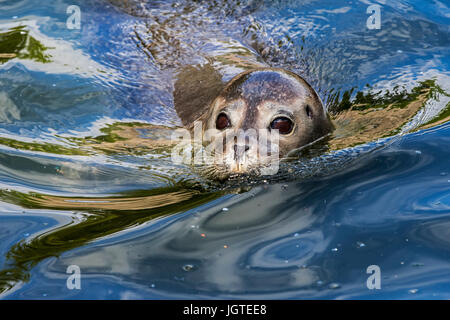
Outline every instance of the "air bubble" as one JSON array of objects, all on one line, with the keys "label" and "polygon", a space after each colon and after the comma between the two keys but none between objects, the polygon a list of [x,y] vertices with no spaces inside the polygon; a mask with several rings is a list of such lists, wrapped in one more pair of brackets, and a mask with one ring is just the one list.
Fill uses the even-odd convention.
[{"label": "air bubble", "polygon": [[340,288],[340,285],[337,283],[332,283],[328,285],[329,289],[336,289]]},{"label": "air bubble", "polygon": [[187,264],[182,267],[184,271],[188,272],[193,270],[195,267],[195,266],[191,264]]}]

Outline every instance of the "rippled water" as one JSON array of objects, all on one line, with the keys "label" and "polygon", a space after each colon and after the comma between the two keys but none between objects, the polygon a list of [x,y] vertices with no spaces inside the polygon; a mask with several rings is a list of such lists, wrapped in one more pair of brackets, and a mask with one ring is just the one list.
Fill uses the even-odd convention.
[{"label": "rippled water", "polygon": [[[367,30],[367,1],[224,1],[220,2],[114,1],[66,1],[0,0],[0,296],[7,299],[40,298],[108,299],[209,298],[276,299],[280,298],[371,299],[387,298],[450,299],[450,148],[449,102],[450,98],[450,7],[443,1],[378,1],[381,7],[381,29]],[[277,176],[228,181],[221,184],[203,177],[197,169],[170,162],[170,133],[182,124],[174,109],[174,82],[183,67],[211,63],[225,82],[244,68],[247,60],[297,72],[314,85],[338,127],[325,152],[308,154],[298,160],[284,164]],[[78,265],[82,273],[82,290],[69,290],[66,285],[69,265]],[[379,265],[381,272],[381,290],[369,290],[366,285],[368,265]],[[67,28],[67,6],[75,4],[81,8],[81,30]]]}]

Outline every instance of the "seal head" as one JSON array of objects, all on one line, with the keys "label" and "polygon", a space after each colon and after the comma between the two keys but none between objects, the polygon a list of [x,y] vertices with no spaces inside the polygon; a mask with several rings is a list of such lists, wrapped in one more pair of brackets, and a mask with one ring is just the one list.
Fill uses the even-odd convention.
[{"label": "seal head", "polygon": [[[302,78],[296,74],[283,69],[267,68],[261,68],[244,72],[233,78],[213,101],[203,122],[204,136],[207,140],[214,136],[216,145],[214,150],[220,150],[223,154],[222,171],[241,172],[248,172],[264,163],[261,151],[272,160],[275,153],[277,158],[283,158],[291,151],[311,143],[327,135],[333,130],[333,126],[319,97],[312,87]],[[266,138],[267,144],[260,144],[262,135]],[[274,139],[275,132],[278,137]]]}]

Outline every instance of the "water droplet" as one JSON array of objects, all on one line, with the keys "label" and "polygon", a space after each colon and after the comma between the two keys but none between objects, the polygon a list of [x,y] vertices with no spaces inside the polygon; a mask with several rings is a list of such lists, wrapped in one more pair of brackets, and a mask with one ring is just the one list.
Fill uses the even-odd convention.
[{"label": "water droplet", "polygon": [[340,288],[340,285],[337,283],[332,283],[328,285],[329,289],[336,289]]},{"label": "water droplet", "polygon": [[367,246],[362,242],[357,242],[357,247],[360,248]]},{"label": "water droplet", "polygon": [[408,292],[408,293],[413,294],[417,293],[418,291],[418,289],[410,289]]},{"label": "water droplet", "polygon": [[448,174],[445,172],[441,172],[440,174],[441,176],[445,176]]},{"label": "water droplet", "polygon": [[402,265],[404,265],[404,262],[402,261],[399,263]]},{"label": "water droplet", "polygon": [[187,264],[182,267],[184,271],[188,271],[187,272],[191,271],[195,268],[194,265],[190,264]]},{"label": "water droplet", "polygon": [[415,153],[417,154],[421,154],[423,153],[419,150],[416,150]]},{"label": "water droplet", "polygon": [[299,235],[299,233],[295,233],[294,236],[294,237],[298,237]]},{"label": "water droplet", "polygon": [[223,210],[222,211],[226,212],[230,210],[229,209],[225,207],[221,209]]},{"label": "water droplet", "polygon": [[287,264],[288,262],[289,264],[289,260],[288,260],[283,261]]},{"label": "water droplet", "polygon": [[24,233],[23,236],[26,237],[30,236],[30,234],[28,233]]},{"label": "water droplet", "polygon": [[151,288],[155,288],[155,284],[151,284]]},{"label": "water droplet", "polygon": [[316,282],[317,287],[318,286],[322,286],[323,285],[323,281],[319,280],[317,281]]},{"label": "water droplet", "polygon": [[338,251],[338,248],[332,248],[331,251],[336,252]]}]

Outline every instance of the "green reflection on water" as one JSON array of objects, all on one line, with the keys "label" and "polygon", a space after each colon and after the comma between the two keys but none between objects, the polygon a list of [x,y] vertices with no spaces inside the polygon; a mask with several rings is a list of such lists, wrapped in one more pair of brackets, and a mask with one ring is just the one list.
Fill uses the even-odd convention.
[{"label": "green reflection on water", "polygon": [[26,142],[8,138],[0,137],[0,144],[13,148],[17,149],[55,154],[66,155],[88,155],[89,153],[78,148],[70,148],[55,144],[48,143]]},{"label": "green reflection on water", "polygon": [[0,191],[0,200],[19,205],[24,208],[37,209],[61,209],[86,211],[86,215],[81,222],[73,222],[39,235],[27,241],[23,240],[12,246],[6,255],[6,261],[4,268],[0,270],[0,294],[5,293],[21,283],[29,281],[31,269],[46,258],[57,257],[67,251],[84,245],[95,240],[142,224],[157,218],[183,212],[209,202],[224,194],[220,192],[208,193],[194,187],[187,188],[181,184],[176,186],[150,190],[129,192],[120,196],[105,198],[75,198],[50,196],[36,193],[27,194],[16,191]]},{"label": "green reflection on water", "polygon": [[[376,91],[368,85],[369,89],[365,91],[360,91],[355,94],[353,89],[341,92],[331,93],[328,109],[336,129],[329,145],[331,150],[336,150],[370,142],[381,138],[390,137],[399,134],[406,125],[431,101],[439,101],[441,97],[450,97],[449,93],[445,92],[437,83],[434,78],[420,82],[410,90],[396,86],[390,91]],[[425,123],[421,123],[422,119],[417,119],[411,130],[418,130],[440,124],[448,120],[448,105],[440,110],[439,114]],[[352,95],[356,96],[351,100]]]},{"label": "green reflection on water", "polygon": [[40,41],[29,35],[29,31],[25,29],[25,26],[19,26],[11,28],[7,31],[0,34],[0,64],[3,64],[10,60],[15,58],[31,60],[42,63],[47,63],[51,62],[51,55],[44,53],[48,48],[43,45]]},{"label": "green reflection on water", "polygon": [[[28,142],[18,140],[4,137],[0,137],[0,144],[16,149],[48,153],[62,155],[77,155],[84,156],[101,153],[109,155],[119,154],[138,155],[142,155],[150,153],[155,154],[170,154],[171,146],[175,143],[169,139],[174,129],[166,127],[137,122],[116,122],[99,129],[101,134],[97,136],[75,137],[63,137],[55,135],[59,139],[75,146],[69,147],[52,143]],[[146,137],[142,137],[141,131],[148,133]]]},{"label": "green reflection on water", "polygon": [[350,100],[355,88],[344,91],[341,98],[341,93],[337,92],[330,95],[330,100],[328,109],[330,113],[335,114],[349,109],[362,111],[363,110],[383,108],[391,107],[398,108],[404,108],[410,103],[418,99],[422,93],[428,93],[428,99],[435,98],[437,93],[448,95],[438,84],[437,86],[435,79],[430,79],[417,83],[419,84],[409,91],[407,89],[396,86],[390,90],[383,91],[379,90],[377,91],[367,83],[368,91],[358,91],[352,101]]}]

